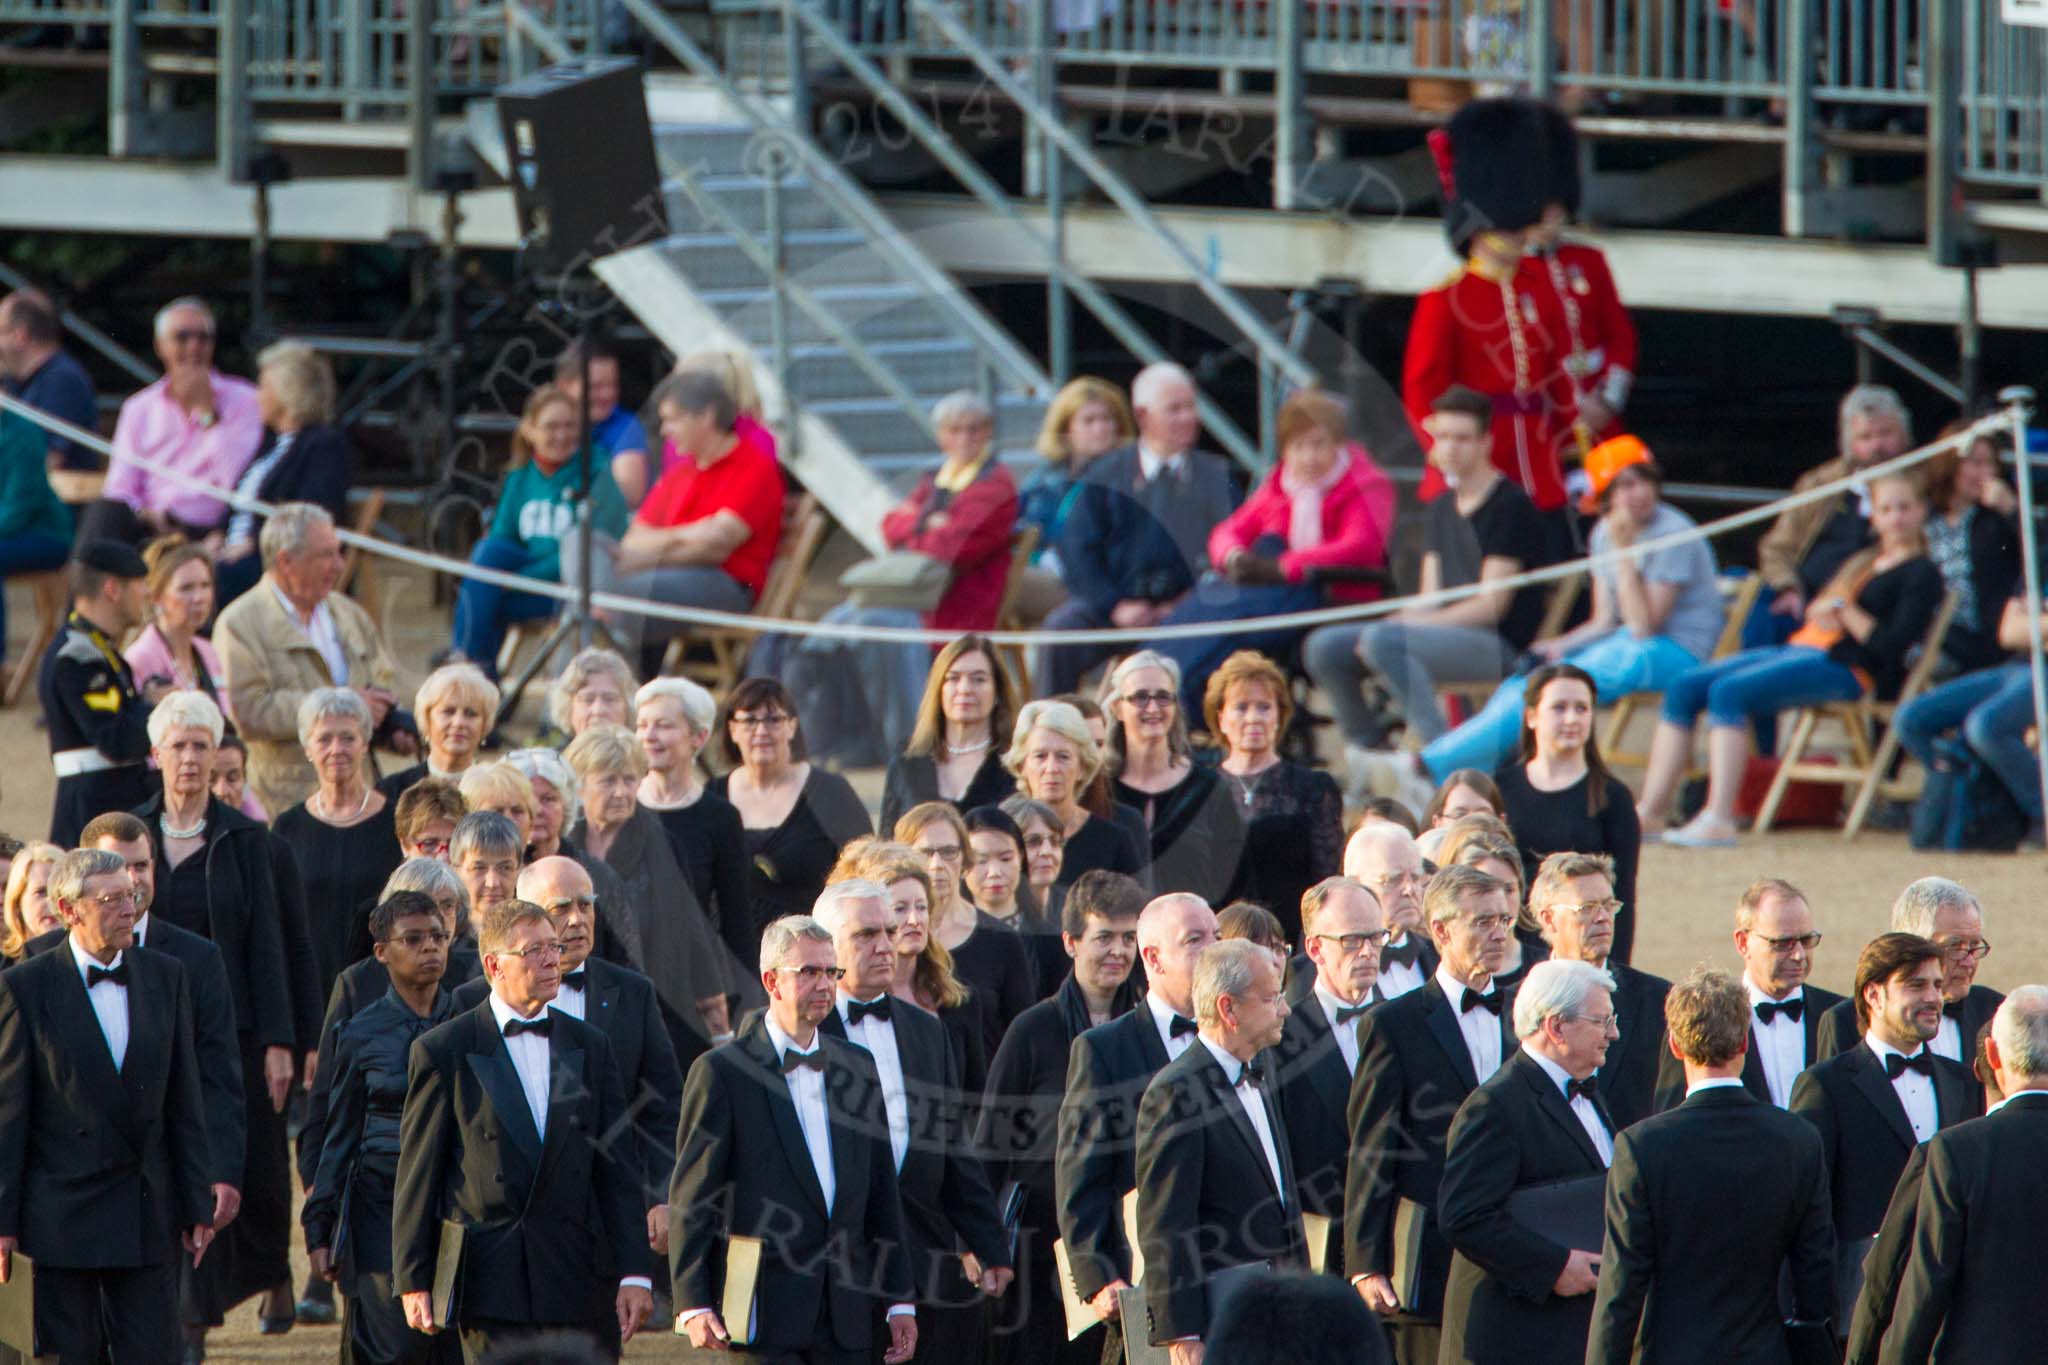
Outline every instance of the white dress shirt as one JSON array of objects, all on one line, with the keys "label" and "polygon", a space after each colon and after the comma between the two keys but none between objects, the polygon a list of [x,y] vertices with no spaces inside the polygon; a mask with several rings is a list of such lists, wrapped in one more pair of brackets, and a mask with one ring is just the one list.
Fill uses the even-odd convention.
[{"label": "white dress shirt", "polygon": [[1282,1169],[1274,1136],[1260,1088],[1243,1080],[1244,1064],[1215,1041],[1202,1034],[1201,1040],[1222,1068],[1227,1078],[1234,1082],[1234,1094],[1250,1121],[1260,1140],[1276,1192],[1286,1201],[1291,1202],[1282,1174]]},{"label": "white dress shirt", "polygon": [[[851,999],[842,992],[837,1006],[848,1040],[866,1049],[875,1060],[884,1102],[895,1169],[900,1173],[909,1145],[909,1121],[907,1092],[899,1049],[892,1022],[867,1014],[857,1025],[849,1021]],[[897,1000],[890,1005],[892,1010],[911,1007]]]},{"label": "white dress shirt", "polygon": [[[1917,1142],[1924,1143],[1939,1130],[1939,1111],[1932,1077],[1917,1070],[1907,1069],[1889,1083],[1903,1106]],[[1882,1041],[1873,1033],[1865,1034],[1864,1043],[1884,1066],[1889,1056],[1913,1057],[1918,1053],[1906,1053]]]},{"label": "white dress shirt", "polygon": [[[503,1039],[521,1084],[538,1135],[545,1142],[551,1086],[551,1062],[549,1038],[540,1034],[524,1032]],[[501,1035],[510,1021],[525,1019],[493,991],[489,998],[491,1010]],[[542,1018],[546,1010],[544,1006],[533,1018]]]},{"label": "white dress shirt", "polygon": [[[123,1066],[130,1035],[127,987],[114,982],[103,980],[87,988],[88,1000],[97,1018],[117,1074]],[[122,966],[123,954],[118,951],[109,963],[102,964],[82,948],[74,936],[66,939],[82,981],[86,980],[89,968],[110,970]]]},{"label": "white dress shirt", "polygon": [[[1498,1069],[1502,1061],[1501,1017],[1489,1010],[1476,1007],[1468,1012],[1461,1007],[1467,986],[1450,975],[1447,968],[1440,964],[1435,977],[1456,1018],[1475,1072],[1477,1083],[1482,1084]],[[1490,979],[1481,995],[1491,995],[1499,989]]]},{"label": "white dress shirt", "polygon": [[1526,1047],[1522,1050],[1536,1063],[1567,1098],[1569,1106],[1598,1153],[1603,1166],[1611,1166],[1613,1155],[1612,1137],[1593,1102],[1582,1095],[1570,1095],[1566,1089],[1573,1079],[1563,1067],[1533,1048]]},{"label": "white dress shirt", "polygon": [[1164,456],[1154,452],[1142,439],[1137,445],[1142,478],[1148,483],[1157,478],[1162,470],[1177,477],[1185,463],[1185,453]]},{"label": "white dress shirt", "polygon": [[1357,1018],[1353,1019],[1341,1027],[1336,1024],[1338,1010],[1352,1007],[1326,990],[1319,975],[1312,992],[1324,1012],[1348,1072],[1354,1074],[1358,1063]]},{"label": "white dress shirt", "polygon": [[1963,1062],[1963,1041],[1961,1033],[1960,1021],[1944,1012],[1936,1034],[1927,1047],[1938,1055],[1959,1063]]},{"label": "white dress shirt", "polygon": [[586,1021],[587,994],[582,985],[572,986],[567,983],[567,970],[563,974],[564,979],[555,997],[549,1003],[548,1008],[580,1021]]},{"label": "white dress shirt", "polygon": [[1686,1095],[1687,1099],[1703,1091],[1722,1088],[1743,1088],[1743,1082],[1739,1077],[1711,1077],[1689,1084]]},{"label": "white dress shirt", "polygon": [[1176,1060],[1186,1049],[1197,1035],[1193,1032],[1184,1030],[1177,1036],[1172,1033],[1171,1024],[1177,1012],[1158,997],[1156,993],[1148,991],[1145,1002],[1164,1046],[1169,1061]]},{"label": "white dress shirt", "polygon": [[347,660],[332,613],[324,600],[315,607],[310,624],[302,619],[297,609],[273,581],[271,589],[284,609],[287,617],[307,637],[327,666],[333,686],[344,686],[349,681]]},{"label": "white dress shirt", "polygon": [[1805,1022],[1778,1012],[1767,1026],[1755,1013],[1756,1004],[1767,1002],[1784,1003],[1803,1000],[1803,987],[1796,988],[1780,1001],[1775,1001],[1746,976],[1744,982],[1751,1004],[1750,1026],[1772,1104],[1781,1109],[1788,1108],[1790,1091],[1797,1077],[1807,1064]]},{"label": "white dress shirt", "polygon": [[[821,1191],[828,1216],[833,1207],[836,1191],[823,1073],[805,1066],[783,1072]],[[763,1015],[768,1035],[779,1063],[787,1052],[807,1055],[823,1045],[815,1033],[810,1048],[800,1047],[777,1025],[772,1016]]]},{"label": "white dress shirt", "polygon": [[[1412,966],[1389,960],[1383,956],[1377,984],[1383,999],[1390,1000],[1420,988],[1427,979],[1419,960]],[[1397,942],[1390,941],[1389,947],[1407,943],[1409,935],[1404,933]]]}]

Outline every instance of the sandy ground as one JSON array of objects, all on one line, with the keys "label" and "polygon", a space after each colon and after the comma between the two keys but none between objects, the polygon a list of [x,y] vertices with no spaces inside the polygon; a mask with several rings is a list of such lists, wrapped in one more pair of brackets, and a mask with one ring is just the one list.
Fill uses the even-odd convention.
[{"label": "sandy ground", "polygon": [[[1636,965],[1664,975],[1678,975],[1700,962],[1732,965],[1732,907],[1741,888],[1757,876],[1784,877],[1807,891],[1826,939],[1818,953],[1816,982],[1846,992],[1859,946],[1886,926],[1890,906],[1899,889],[1920,875],[1950,875],[1979,894],[1987,906],[1986,936],[1995,946],[1982,978],[2000,989],[2048,978],[2048,919],[2035,920],[2027,910],[2048,890],[2048,861],[2040,855],[1924,854],[1910,849],[1901,833],[1867,833],[1851,844],[1834,831],[1798,831],[1747,839],[1733,851],[1689,851],[1654,846],[1644,851],[1640,874],[1642,917],[1636,940]],[[51,782],[32,689],[14,709],[0,712],[0,752],[7,760],[0,782],[0,828],[25,838],[47,829]],[[447,609],[432,605],[423,579],[399,578],[385,582],[386,622],[394,649],[415,684],[429,653],[447,642]],[[256,1335],[253,1304],[244,1307],[209,1347],[210,1358],[222,1362],[316,1361],[335,1358],[336,1328],[300,1328],[279,1339]],[[18,584],[8,588],[10,662],[17,657],[33,622],[33,605]],[[636,1341],[626,1353],[630,1360],[681,1360],[688,1354],[681,1340],[667,1338]],[[537,694],[510,725],[515,738],[528,733],[539,714]],[[879,801],[881,773],[850,774],[871,804]],[[303,1274],[303,1253],[295,1246],[298,1273]]]}]

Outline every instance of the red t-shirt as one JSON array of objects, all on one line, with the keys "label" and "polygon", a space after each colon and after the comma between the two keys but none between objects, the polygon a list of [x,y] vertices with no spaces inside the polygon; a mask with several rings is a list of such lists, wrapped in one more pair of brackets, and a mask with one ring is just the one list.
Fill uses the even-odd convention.
[{"label": "red t-shirt", "polygon": [[749,526],[751,534],[719,567],[758,597],[777,550],[782,522],[785,487],[772,436],[764,427],[742,415],[734,425],[738,442],[730,453],[706,468],[700,468],[691,454],[678,455],[640,506],[636,519],[652,528],[667,529],[698,520],[729,509]]}]

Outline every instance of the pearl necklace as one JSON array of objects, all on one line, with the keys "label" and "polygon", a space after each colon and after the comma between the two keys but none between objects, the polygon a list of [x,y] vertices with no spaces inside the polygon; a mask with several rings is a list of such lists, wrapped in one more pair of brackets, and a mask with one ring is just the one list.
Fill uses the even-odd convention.
[{"label": "pearl necklace", "polygon": [[322,818],[332,825],[345,825],[352,824],[360,819],[366,809],[373,789],[365,784],[364,791],[356,809],[346,820],[338,820],[331,805],[322,796],[322,804],[328,807],[326,813]]},{"label": "pearl necklace", "polygon": [[992,735],[977,744],[967,744],[955,745],[949,742],[942,742],[947,754],[948,759],[986,751],[991,747],[993,740]]},{"label": "pearl necklace", "polygon": [[202,835],[207,823],[202,807],[202,813],[197,822],[188,828],[175,828],[170,824],[166,814],[160,821],[162,833],[166,840],[186,840],[196,838]]}]

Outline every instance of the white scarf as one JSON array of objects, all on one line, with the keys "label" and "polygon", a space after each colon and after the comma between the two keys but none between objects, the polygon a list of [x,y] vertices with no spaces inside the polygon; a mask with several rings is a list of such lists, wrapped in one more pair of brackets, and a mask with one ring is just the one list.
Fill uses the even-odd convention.
[{"label": "white scarf", "polygon": [[1280,488],[1290,501],[1289,550],[1300,551],[1317,548],[1323,541],[1322,509],[1326,493],[1344,478],[1351,464],[1351,457],[1347,448],[1321,479],[1306,483],[1299,482],[1283,464],[1280,473]]}]

